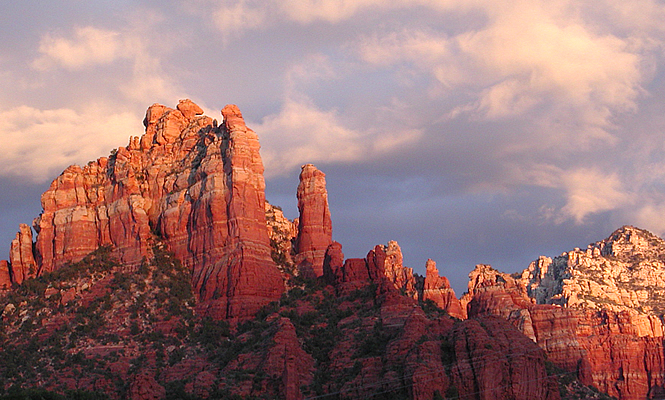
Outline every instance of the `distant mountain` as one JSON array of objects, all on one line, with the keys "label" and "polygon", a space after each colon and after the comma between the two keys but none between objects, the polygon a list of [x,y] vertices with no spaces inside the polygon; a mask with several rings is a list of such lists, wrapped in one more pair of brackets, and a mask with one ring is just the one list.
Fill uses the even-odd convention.
[{"label": "distant mountain", "polygon": [[462,304],[468,304],[469,316],[500,315],[511,322],[547,352],[549,360],[566,370],[576,372],[581,381],[621,399],[665,398],[665,368],[663,340],[663,314],[665,309],[665,241],[647,231],[626,225],[611,234],[607,239],[591,244],[585,249],[575,249],[554,258],[542,257],[532,263],[520,274],[503,274],[486,265],[479,265],[470,275],[469,291],[462,300]]},{"label": "distant mountain", "polygon": [[300,216],[295,222],[285,218],[279,207],[265,202],[263,170],[257,135],[246,126],[236,105],[224,106],[221,123],[208,117],[190,100],[182,100],[175,109],[156,104],[146,111],[144,136],[131,138],[128,145],[86,165],[68,167],[42,196],[43,213],[33,222],[36,239],[28,225],[22,225],[10,247],[10,260],[0,262],[0,398],[68,398],[169,399],[219,398],[534,399],[608,398],[595,387],[626,400],[659,395],[663,382],[663,342],[660,295],[663,240],[630,226],[583,251],[576,250],[553,259],[541,258],[519,275],[505,275],[487,266],[478,266],[470,275],[469,291],[460,301],[432,259],[427,261],[425,278],[403,265],[401,249],[395,241],[374,247],[364,259],[344,259],[342,244],[332,241],[332,220],[328,206],[325,174],[310,164],[303,165],[296,194]]}]

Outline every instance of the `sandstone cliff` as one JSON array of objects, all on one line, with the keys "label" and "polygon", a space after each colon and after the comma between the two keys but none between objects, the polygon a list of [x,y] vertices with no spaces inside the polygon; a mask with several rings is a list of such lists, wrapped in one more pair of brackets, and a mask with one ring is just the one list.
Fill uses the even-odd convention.
[{"label": "sandstone cliff", "polygon": [[[82,390],[102,392],[115,399],[176,398],[253,398],[294,400],[319,396],[352,399],[377,397],[428,400],[441,397],[467,399],[559,399],[555,376],[548,373],[544,351],[503,320],[496,317],[479,317],[460,322],[435,307],[421,308],[416,300],[402,294],[382,272],[384,256],[380,245],[369,253],[367,259],[347,260],[340,282],[325,286],[321,279],[303,279],[278,301],[261,309],[254,318],[234,326],[223,320],[215,320],[196,314],[188,271],[158,243],[152,258],[133,270],[112,259],[110,247],[103,248],[72,265],[41,276],[0,297],[4,310],[2,318],[3,334],[0,338],[0,373],[3,377],[0,391],[10,387],[40,387],[55,391]],[[340,262],[334,242],[328,252],[336,265]]]},{"label": "sandstone cliff", "polygon": [[220,318],[250,317],[263,305],[278,298],[284,290],[284,284],[272,258],[265,214],[265,185],[257,135],[246,126],[238,107],[230,105],[222,109],[223,123],[220,127],[190,100],[182,100],[175,109],[155,104],[148,109],[144,122],[146,129],[144,136],[131,138],[127,146],[118,148],[109,158],[101,158],[82,167],[72,166],[65,170],[42,196],[43,213],[33,222],[37,235],[34,254],[29,228],[23,226],[12,245],[10,262],[13,282],[19,283],[27,277],[54,271],[68,263],[77,261],[100,246],[111,245],[122,262],[128,265],[138,265],[148,254],[155,238],[162,240],[181,262],[192,271],[192,281],[203,311]]},{"label": "sandstone cliff", "polygon": [[576,249],[554,258],[540,257],[521,273],[511,275],[499,272],[486,265],[479,265],[470,274],[469,291],[461,301],[467,306],[469,316],[498,315],[506,319],[547,352],[549,359],[559,366],[575,373],[582,381],[620,399],[660,398],[665,392],[662,297],[665,272],[665,242],[646,231],[626,226],[616,231],[605,240],[589,245],[586,250]]}]

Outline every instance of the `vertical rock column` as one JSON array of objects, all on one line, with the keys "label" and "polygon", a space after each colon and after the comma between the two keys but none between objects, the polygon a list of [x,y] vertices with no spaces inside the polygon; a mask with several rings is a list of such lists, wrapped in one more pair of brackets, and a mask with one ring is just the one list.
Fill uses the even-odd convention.
[{"label": "vertical rock column", "polygon": [[296,248],[297,252],[295,262],[301,272],[319,277],[323,275],[323,266],[326,250],[332,242],[332,225],[327,196],[325,174],[311,164],[307,164],[301,167],[300,182],[297,190],[298,208],[300,213],[298,234]]},{"label": "vertical rock column", "polygon": [[237,106],[228,104],[222,111],[228,142],[224,166],[228,184],[227,198],[229,246],[232,250],[228,260],[227,274],[228,278],[228,286],[226,292],[226,318],[242,318],[252,316],[260,307],[279,298],[284,290],[284,284],[280,274],[271,256],[265,213],[265,183],[263,175],[264,170],[259,151],[260,147],[257,135],[247,127]]},{"label": "vertical rock column", "polygon": [[13,283],[20,284],[25,280],[36,276],[38,271],[33,252],[32,231],[28,225],[20,223],[19,230],[11,244],[10,250],[11,278]]}]

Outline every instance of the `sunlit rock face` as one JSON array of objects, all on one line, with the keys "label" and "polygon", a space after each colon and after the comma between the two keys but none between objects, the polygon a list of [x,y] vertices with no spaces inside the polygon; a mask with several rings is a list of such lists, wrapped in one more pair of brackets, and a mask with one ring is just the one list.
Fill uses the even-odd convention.
[{"label": "sunlit rock face", "polygon": [[100,246],[112,245],[119,260],[128,265],[136,265],[149,255],[155,240],[161,240],[192,273],[192,283],[201,302],[201,310],[219,318],[248,318],[264,304],[279,298],[284,289],[282,278],[272,259],[266,219],[265,185],[257,135],[245,125],[242,115],[235,105],[227,105],[222,111],[223,123],[218,127],[217,122],[202,114],[201,108],[189,100],[181,100],[176,109],[156,104],[148,109],[144,120],[145,134],[141,137],[131,137],[128,146],[117,148],[109,158],[103,157],[82,167],[72,166],[65,170],[42,196],[43,213],[33,222],[38,233],[33,254],[32,241],[23,228],[12,247],[12,271],[15,282],[25,278],[28,264],[33,263],[35,275],[52,271],[70,262],[77,261]]},{"label": "sunlit rock face", "polygon": [[438,307],[447,311],[452,316],[461,319],[466,319],[466,310],[463,309],[460,302],[457,298],[454,291],[451,287],[447,278],[440,276],[435,262],[431,259],[426,262],[426,276],[424,281],[423,296],[423,300],[432,300]]},{"label": "sunlit rock face", "polygon": [[299,178],[300,182],[297,189],[298,208],[300,213],[296,246],[296,257],[295,261],[298,267],[303,273],[318,277],[323,275],[323,264],[326,250],[332,242],[332,225],[328,202],[325,174],[311,164],[305,164],[302,168]]},{"label": "sunlit rock face", "polygon": [[[28,225],[24,224],[20,224],[19,229],[14,240],[11,241],[9,265],[7,269],[10,282],[16,284],[21,284],[24,280],[37,276],[38,269],[33,252],[33,248],[32,231]],[[3,286],[7,286],[6,280],[4,284],[0,283]]]},{"label": "sunlit rock face", "polygon": [[548,353],[548,359],[560,366],[576,372],[582,381],[620,399],[657,398],[665,393],[663,329],[663,314],[665,307],[665,241],[644,230],[629,226],[624,226],[611,234],[607,239],[591,244],[585,249],[575,249],[555,258],[541,257],[532,263],[520,274],[505,274],[481,264],[470,274],[469,293],[461,300],[466,306],[470,317],[489,314],[503,316]]}]

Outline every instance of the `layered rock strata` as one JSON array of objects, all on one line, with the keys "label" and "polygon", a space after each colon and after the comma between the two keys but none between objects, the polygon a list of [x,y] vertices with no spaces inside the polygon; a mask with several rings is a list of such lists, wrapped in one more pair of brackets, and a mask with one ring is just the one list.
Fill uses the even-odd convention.
[{"label": "layered rock strata", "polygon": [[332,242],[332,225],[328,202],[325,174],[311,164],[302,165],[297,191],[298,207],[300,215],[296,245],[296,254],[295,261],[301,273],[307,274],[318,277],[323,275],[323,264],[326,250]]},{"label": "layered rock strata", "polygon": [[665,274],[665,242],[648,232],[632,227],[622,227],[605,240],[589,245],[586,250],[576,249],[553,259],[542,256],[520,274],[509,275],[497,271],[486,265],[479,265],[470,275],[469,292],[463,299],[470,317],[490,314],[503,316],[548,353],[548,359],[563,368],[575,372],[582,382],[620,399],[661,398],[665,393],[665,369],[661,296]]},{"label": "layered rock strata", "polygon": [[[414,299],[407,296],[386,276],[386,267],[390,262],[384,246],[377,246],[363,259],[347,259],[341,266],[339,246],[331,245],[328,249],[324,268],[327,277],[334,275],[334,285],[339,298],[357,299],[361,296],[368,296],[381,313],[368,325],[356,314],[340,322],[341,326],[362,326],[355,330],[342,330],[336,340],[338,344],[330,355],[331,364],[329,371],[331,375],[344,377],[340,392],[345,394],[344,398],[361,398],[373,396],[377,390],[390,393],[400,393],[400,387],[408,388],[404,397],[416,399],[449,398],[472,399],[560,399],[555,379],[547,375],[545,352],[503,319],[493,316],[482,316],[459,321],[437,312],[427,315]],[[345,376],[351,363],[358,372],[353,380]],[[375,348],[385,346],[385,352],[372,353]],[[386,366],[403,365],[399,372]],[[437,280],[434,287],[442,288],[442,280]],[[354,346],[350,344],[360,339],[365,341]],[[435,266],[430,263],[430,271],[436,270]],[[374,289],[373,297],[369,289]]]},{"label": "layered rock strata", "polygon": [[[192,272],[192,283],[205,311],[219,318],[249,317],[264,304],[279,298],[284,289],[283,281],[272,259],[265,214],[265,185],[257,135],[247,127],[237,106],[229,105],[222,110],[223,124],[218,127],[217,122],[202,114],[200,107],[188,100],[182,100],[175,109],[156,104],[148,109],[144,122],[146,130],[142,137],[132,137],[126,147],[120,147],[108,158],[101,158],[82,167],[72,166],[65,170],[42,196],[43,213],[33,222],[37,235],[34,256],[36,274],[52,271],[67,263],[79,260],[100,246],[112,245],[121,261],[127,265],[138,264],[150,253],[154,237],[158,237]],[[32,243],[22,229],[13,246],[11,263],[14,282],[25,279]]]}]

